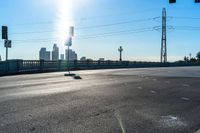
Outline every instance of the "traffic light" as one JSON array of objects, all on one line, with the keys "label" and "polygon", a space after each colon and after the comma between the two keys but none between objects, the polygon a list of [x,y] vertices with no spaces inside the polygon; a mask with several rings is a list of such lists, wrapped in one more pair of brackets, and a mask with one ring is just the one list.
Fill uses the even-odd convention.
[{"label": "traffic light", "polygon": [[195,0],[195,3],[200,3],[200,0]]},{"label": "traffic light", "polygon": [[176,3],[176,0],[169,0],[169,3]]},{"label": "traffic light", "polygon": [[8,27],[6,26],[2,26],[2,39],[6,39],[7,41],[8,37]]}]

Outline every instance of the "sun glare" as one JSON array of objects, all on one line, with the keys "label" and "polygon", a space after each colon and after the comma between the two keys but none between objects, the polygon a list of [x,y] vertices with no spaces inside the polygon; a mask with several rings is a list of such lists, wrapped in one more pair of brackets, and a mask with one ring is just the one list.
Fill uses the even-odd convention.
[{"label": "sun glare", "polygon": [[[66,48],[65,45],[67,39],[69,35],[69,27],[75,25],[74,18],[78,18],[74,16],[76,12],[82,8],[84,6],[89,6],[90,0],[56,0],[57,6],[57,16],[56,25],[55,27],[57,32],[55,33],[55,37],[58,39],[59,47],[64,50]],[[75,28],[76,30],[76,27]]]},{"label": "sun glare", "polygon": [[58,0],[57,3],[58,1],[57,10],[58,10],[57,14],[56,27],[56,31],[55,36],[58,40],[58,44],[61,49],[64,49],[65,48],[65,44],[67,37],[68,39],[69,33],[69,27],[74,25],[73,16],[74,7],[73,3],[74,4],[72,0]]}]

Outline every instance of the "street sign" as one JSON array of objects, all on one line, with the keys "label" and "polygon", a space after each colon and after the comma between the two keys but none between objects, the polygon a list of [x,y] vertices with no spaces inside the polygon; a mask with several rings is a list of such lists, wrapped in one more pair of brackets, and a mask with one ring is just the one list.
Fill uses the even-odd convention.
[{"label": "street sign", "polygon": [[74,28],[75,27],[71,26],[69,28],[69,36],[72,37],[74,36]]},{"label": "street sign", "polygon": [[6,26],[2,26],[2,39],[8,39],[8,27]]},{"label": "street sign", "polygon": [[10,40],[5,40],[4,42],[4,46],[7,48],[11,48],[12,41]]},{"label": "street sign", "polygon": [[66,42],[66,46],[72,46],[72,38],[70,36]]}]

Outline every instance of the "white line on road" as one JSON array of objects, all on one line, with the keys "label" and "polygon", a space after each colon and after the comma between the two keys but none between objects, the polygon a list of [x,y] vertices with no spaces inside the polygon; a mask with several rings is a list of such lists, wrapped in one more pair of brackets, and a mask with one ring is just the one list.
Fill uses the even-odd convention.
[{"label": "white line on road", "polygon": [[122,133],[126,133],[124,127],[120,116],[118,112],[115,112],[115,115],[117,119],[119,124],[122,131]]},{"label": "white line on road", "polygon": [[182,100],[189,101],[190,99],[191,98],[181,97]]}]

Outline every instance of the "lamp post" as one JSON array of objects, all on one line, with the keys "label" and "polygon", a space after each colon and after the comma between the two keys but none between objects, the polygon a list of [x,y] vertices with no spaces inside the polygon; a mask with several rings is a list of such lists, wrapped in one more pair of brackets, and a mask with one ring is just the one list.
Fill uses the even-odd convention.
[{"label": "lamp post", "polygon": [[118,49],[119,53],[120,51],[120,56],[119,61],[122,61],[122,53],[123,49],[121,45]]}]

